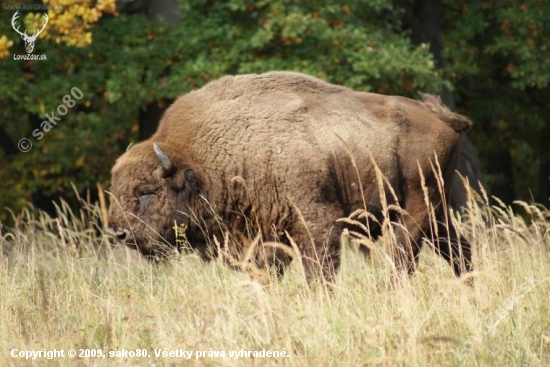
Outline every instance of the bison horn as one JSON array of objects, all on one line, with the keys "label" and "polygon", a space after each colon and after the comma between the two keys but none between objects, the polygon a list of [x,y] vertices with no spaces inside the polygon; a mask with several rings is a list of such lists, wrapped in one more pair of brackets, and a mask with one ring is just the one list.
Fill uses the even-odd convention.
[{"label": "bison horn", "polygon": [[172,163],[168,157],[160,148],[157,144],[153,144],[155,154],[156,154],[161,163],[162,169],[161,177],[165,177],[171,172],[173,168],[173,164]]}]

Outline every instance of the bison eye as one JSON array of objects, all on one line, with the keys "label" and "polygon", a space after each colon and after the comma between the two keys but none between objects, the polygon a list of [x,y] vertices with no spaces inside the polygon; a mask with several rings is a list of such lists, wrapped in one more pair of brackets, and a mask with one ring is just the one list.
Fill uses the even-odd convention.
[{"label": "bison eye", "polygon": [[141,197],[146,197],[154,195],[156,195],[157,191],[156,188],[147,186],[143,186],[145,187],[136,188],[135,193],[136,197],[140,198]]}]

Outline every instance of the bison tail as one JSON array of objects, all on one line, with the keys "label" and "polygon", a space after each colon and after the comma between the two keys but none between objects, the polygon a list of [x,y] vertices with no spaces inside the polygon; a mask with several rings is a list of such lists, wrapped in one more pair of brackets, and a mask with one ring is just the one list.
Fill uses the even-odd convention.
[{"label": "bison tail", "polygon": [[455,113],[449,110],[441,101],[440,97],[427,94],[422,94],[422,100],[421,105],[442,120],[451,126],[455,131],[460,132],[466,131],[470,129],[472,125],[471,120],[464,116]]}]

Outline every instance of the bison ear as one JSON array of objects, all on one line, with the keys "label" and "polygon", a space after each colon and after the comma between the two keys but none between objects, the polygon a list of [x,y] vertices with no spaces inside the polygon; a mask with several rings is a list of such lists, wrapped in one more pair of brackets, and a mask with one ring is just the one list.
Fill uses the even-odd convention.
[{"label": "bison ear", "polygon": [[177,185],[179,189],[184,189],[190,191],[198,191],[200,187],[200,180],[193,169],[188,168],[179,174],[178,175],[177,180]]},{"label": "bison ear", "polygon": [[186,169],[184,174],[186,183],[191,187],[195,189],[198,189],[199,187],[199,180],[196,174],[195,173],[192,169]]}]

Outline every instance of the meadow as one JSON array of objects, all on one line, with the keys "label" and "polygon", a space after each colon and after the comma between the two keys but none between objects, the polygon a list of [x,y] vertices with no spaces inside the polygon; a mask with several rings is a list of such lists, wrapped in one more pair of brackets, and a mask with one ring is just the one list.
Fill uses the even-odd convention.
[{"label": "meadow", "polygon": [[[263,280],[244,272],[231,270],[219,261],[206,263],[193,254],[182,254],[168,264],[155,265],[141,259],[134,251],[117,246],[103,228],[105,204],[82,199],[80,209],[74,212],[64,201],[58,204],[56,216],[47,215],[32,208],[13,214],[14,227],[0,227],[1,260],[0,265],[0,366],[375,366],[549,366],[550,359],[550,212],[540,206],[519,202],[513,208],[502,205],[473,205],[453,219],[474,247],[474,288],[455,278],[451,267],[425,245],[415,276],[392,282],[394,269],[388,255],[389,237],[371,244],[371,258],[365,258],[354,243],[345,240],[343,263],[334,286],[330,289],[324,286],[307,287],[301,266],[295,261],[283,279]],[[58,350],[56,358],[48,359],[49,351]],[[76,352],[75,358],[68,355],[70,348]]]}]

